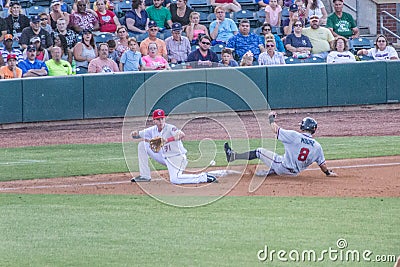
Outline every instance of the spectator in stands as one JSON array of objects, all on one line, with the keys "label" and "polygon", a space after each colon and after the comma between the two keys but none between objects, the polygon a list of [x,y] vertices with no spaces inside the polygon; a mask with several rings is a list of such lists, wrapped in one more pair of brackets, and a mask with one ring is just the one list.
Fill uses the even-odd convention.
[{"label": "spectator in stands", "polygon": [[98,52],[95,43],[92,32],[88,29],[83,31],[82,41],[77,43],[73,49],[73,52],[74,58],[76,62],[76,67],[83,68],[88,68],[89,62],[98,56]]},{"label": "spectator in stands", "polygon": [[155,21],[150,21],[149,24],[148,33],[149,37],[143,40],[140,44],[140,51],[142,55],[143,56],[148,55],[148,47],[150,43],[154,42],[157,44],[158,50],[158,54],[166,59],[168,59],[167,51],[165,42],[157,37],[157,34],[159,29]]},{"label": "spectator in stands", "polygon": [[295,4],[296,4],[298,8],[298,12],[299,18],[303,23],[304,26],[308,21],[308,17],[306,15],[306,7],[303,0],[295,0],[294,3]]},{"label": "spectator in stands", "polygon": [[188,38],[192,45],[194,45],[198,43],[198,35],[201,34],[209,35],[207,27],[206,27],[198,22],[200,22],[200,14],[197,12],[192,12],[190,15],[190,25],[187,26],[185,31]]},{"label": "spectator in stands", "polygon": [[18,1],[11,1],[9,5],[9,16],[5,19],[7,26],[7,31],[8,33],[13,35],[16,40],[18,40],[22,33],[23,29],[30,26],[30,21],[28,17],[22,14],[22,12],[20,4]]},{"label": "spectator in stands", "polygon": [[171,3],[169,7],[169,9],[171,13],[172,22],[175,23],[177,22],[181,24],[184,30],[186,29],[186,26],[190,24],[190,15],[193,11],[194,10],[187,6],[187,0],[177,0],[176,3]]},{"label": "spectator in stands", "polygon": [[31,17],[30,27],[26,27],[22,32],[19,41],[19,43],[24,50],[30,43],[30,40],[34,37],[40,37],[41,43],[41,45],[45,48],[47,48],[53,45],[51,35],[40,27],[40,17],[36,15],[35,15]]},{"label": "spectator in stands", "polygon": [[49,17],[47,13],[43,12],[39,14],[40,22],[40,27],[44,30],[48,32],[50,35],[53,31],[53,30],[49,24],[48,23],[48,17]]},{"label": "spectator in stands", "polygon": [[237,12],[241,10],[242,8],[240,4],[235,0],[210,0],[210,4],[216,9],[217,7],[221,7],[224,12]]},{"label": "spectator in stands", "polygon": [[265,22],[270,24],[271,26],[278,27],[281,25],[281,19],[282,7],[279,5],[278,4],[277,0],[270,0],[269,3],[269,5],[265,7]]},{"label": "spectator in stands", "polygon": [[116,41],[116,50],[118,54],[118,57],[121,57],[124,52],[129,49],[128,46],[128,41],[129,35],[126,26],[122,25],[120,25],[117,29],[117,34],[118,38]]},{"label": "spectator in stands", "polygon": [[17,60],[17,64],[18,63],[24,60],[23,55],[21,50],[17,48],[13,48],[13,36],[10,34],[6,34],[4,37],[3,44],[5,46],[0,48],[0,52],[4,62],[7,62],[7,57],[9,54],[13,54],[16,55]]},{"label": "spectator in stands", "polygon": [[370,57],[372,57],[376,60],[400,60],[396,51],[393,47],[389,45],[387,38],[383,35],[381,33],[376,39],[375,44],[375,48],[367,49],[369,50],[363,49],[359,50],[356,55],[366,55]]},{"label": "spectator in stands", "polygon": [[[262,25],[260,37],[262,43],[264,44],[265,42],[265,35],[268,34],[272,34],[272,27],[270,24],[266,23],[265,23]],[[283,43],[281,38],[280,38],[278,34],[273,34],[275,40],[276,46],[277,51],[282,53],[286,53],[286,51]]]},{"label": "spectator in stands", "polygon": [[221,60],[220,62],[223,66],[228,67],[237,67],[238,65],[237,61],[233,59],[232,50],[228,48],[226,48],[222,50],[221,55]]},{"label": "spectator in stands", "polygon": [[172,24],[172,36],[168,37],[165,41],[168,57],[168,62],[176,64],[180,64],[186,61],[188,56],[191,51],[191,47],[189,39],[181,34],[182,32],[182,25],[178,22]]},{"label": "spectator in stands", "polygon": [[90,62],[88,66],[88,73],[102,73],[119,72],[119,70],[118,66],[115,61],[111,60],[113,59],[108,58],[109,53],[108,48],[108,44],[106,43],[101,43],[99,46],[99,56],[92,60]]},{"label": "spectator in stands", "polygon": [[56,46],[51,48],[51,53],[52,59],[49,60],[45,62],[46,65],[48,69],[48,75],[51,76],[57,76],[72,75],[72,69],[71,65],[68,61],[61,59],[62,55],[62,51],[61,48]]},{"label": "spectator in stands", "polygon": [[298,6],[296,4],[292,4],[289,9],[289,18],[284,20],[282,24],[284,33],[284,35],[289,35],[289,34],[293,33],[294,25],[294,23],[300,19],[298,10]]},{"label": "spectator in stands", "polygon": [[[120,56],[119,58],[118,53],[116,50],[116,44],[115,40],[111,39],[112,40],[108,40],[107,43],[109,47],[109,55],[108,57],[113,60],[118,64],[119,64],[120,60]],[[128,40],[128,47],[129,45],[129,38]]]},{"label": "spectator in stands", "polygon": [[240,62],[240,66],[253,66],[254,60],[254,59],[253,55],[251,51],[249,51],[243,55],[242,60]]},{"label": "spectator in stands", "polygon": [[4,37],[7,33],[7,25],[5,21],[1,16],[0,19],[0,41],[1,43],[4,39]]},{"label": "spectator in stands", "polygon": [[23,61],[18,64],[22,71],[22,77],[32,77],[47,76],[48,72],[48,70],[46,64],[42,61],[37,59],[36,54],[36,46],[34,45],[28,45],[26,50],[27,52],[27,58]]},{"label": "spectator in stands", "polygon": [[[242,19],[239,23],[239,33],[230,38],[227,43],[226,47],[233,49],[236,55],[237,59],[241,59],[244,54],[248,51],[252,52],[256,61],[258,58],[259,54],[265,50],[263,41],[261,40],[259,36],[254,33],[250,32],[250,23],[248,19]],[[275,0],[270,0],[273,1]]]},{"label": "spectator in stands", "polygon": [[52,35],[53,39],[53,46],[48,50],[52,51],[50,50],[55,47],[60,47],[61,49],[61,59],[68,61],[71,65],[72,64],[73,56],[72,52],[68,47],[66,38],[62,35],[58,33],[54,32],[53,33]]},{"label": "spectator in stands", "polygon": [[157,25],[160,29],[160,31],[162,31],[167,27],[171,28],[172,24],[171,15],[170,11],[165,7],[162,5],[164,1],[165,0],[153,0],[153,5],[149,6],[146,10],[151,21],[155,21]]},{"label": "spectator in stands", "polygon": [[51,9],[49,16],[50,21],[50,25],[54,31],[55,30],[57,29],[57,24],[59,19],[64,19],[66,26],[69,24],[70,16],[69,14],[61,9],[61,4],[60,0],[52,0],[50,7]]},{"label": "spectator in stands", "polygon": [[275,50],[276,45],[275,44],[275,40],[272,38],[268,38],[270,39],[266,39],[266,51],[260,54],[260,55],[258,59],[258,64],[261,65],[274,65],[285,64],[285,61],[283,55]]},{"label": "spectator in stands", "polygon": [[327,59],[327,63],[343,63],[354,62],[356,61],[355,57],[348,49],[348,43],[347,39],[341,36],[337,36],[339,37],[336,37],[333,43],[333,47],[332,51],[328,54]]},{"label": "spectator in stands", "polygon": [[73,49],[77,42],[77,35],[73,30],[69,29],[67,29],[67,25],[68,25],[65,19],[63,18],[61,18],[57,20],[57,27],[56,32],[62,35],[66,38],[68,47],[69,49]]},{"label": "spectator in stands", "polygon": [[321,58],[326,59],[332,45],[334,38],[330,30],[324,27],[320,27],[319,22],[319,17],[316,15],[312,15],[310,18],[310,27],[303,29],[303,34],[309,38],[313,47],[311,51],[312,55]]},{"label": "spectator in stands", "polygon": [[265,6],[266,8],[269,4],[269,0],[261,0],[257,1],[260,10],[265,9]]},{"label": "spectator in stands", "polygon": [[92,9],[90,13],[87,9],[87,5],[84,0],[78,0],[76,4],[77,4],[77,11],[72,13],[70,16],[70,20],[69,27],[77,33],[79,33],[83,31],[83,30],[92,29],[90,30],[95,31],[99,30],[99,22],[95,14],[96,14]]},{"label": "spectator in stands", "polygon": [[96,13],[99,23],[99,27],[100,32],[105,32],[114,33],[120,24],[118,17],[115,15],[113,11],[106,9],[106,5],[105,0],[97,0],[96,3],[97,9]]},{"label": "spectator in stands", "polygon": [[209,27],[210,31],[210,35],[213,40],[213,45],[218,44],[226,44],[230,38],[238,33],[238,29],[235,22],[231,19],[230,18],[226,18],[226,14],[224,9],[223,8],[219,6],[215,8],[216,20],[215,20],[211,23]]},{"label": "spectator in stands", "polygon": [[325,7],[322,1],[320,0],[305,0],[306,10],[305,14],[308,19],[313,15],[317,15],[319,18],[320,24],[322,25],[326,25],[327,21],[327,12]]},{"label": "spectator in stands", "polygon": [[285,45],[287,52],[287,56],[302,59],[309,57],[311,52],[312,46],[312,45],[308,37],[302,34],[303,26],[302,22],[303,21],[299,20],[294,24],[294,33],[288,35],[285,40]]},{"label": "spectator in stands", "polygon": [[335,38],[339,35],[347,38],[355,38],[359,37],[359,30],[353,18],[350,13],[343,12],[343,0],[334,0],[334,13],[330,14],[327,20],[326,27],[330,29],[330,30]]},{"label": "spectator in stands", "polygon": [[149,19],[148,15],[146,11],[145,1],[143,0],[134,0],[132,3],[132,10],[130,10],[125,13],[126,23],[127,28],[130,33],[139,34],[146,33],[148,28]]},{"label": "spectator in stands", "polygon": [[[35,46],[36,48],[36,58],[41,61],[45,62],[46,61],[50,59],[47,49],[43,48],[40,37],[37,36],[30,39],[30,44]],[[23,52],[23,56],[25,60],[27,57],[27,51],[26,48]]]},{"label": "spectator in stands", "polygon": [[211,66],[213,61],[214,62],[218,63],[219,59],[218,60],[218,55],[214,52],[210,50],[211,44],[211,39],[209,36],[205,35],[200,35],[199,38],[199,48],[189,54],[188,57],[187,61],[190,62],[195,62],[199,64],[197,65]]},{"label": "spectator in stands", "polygon": [[0,67],[0,79],[6,79],[21,78],[22,76],[22,70],[18,67],[17,66],[17,56],[14,54],[8,54],[7,57],[7,65],[5,66]]},{"label": "spectator in stands", "polygon": [[125,51],[122,55],[119,65],[120,71],[140,71],[143,65],[142,57],[139,51],[139,46],[136,39],[132,37],[128,39],[129,50]]},{"label": "spectator in stands", "polygon": [[[90,13],[95,16],[95,11],[91,8],[91,4],[90,0],[82,0],[85,5],[86,9],[86,11]],[[71,14],[78,12],[79,12],[78,5],[78,0],[74,0],[74,5],[73,3]]]},{"label": "spectator in stands", "polygon": [[145,56],[144,55],[142,59],[144,63],[143,70],[163,70],[170,69],[170,67],[167,61],[164,57],[158,55],[158,50],[157,43],[153,42],[150,42],[148,46],[148,55]]}]

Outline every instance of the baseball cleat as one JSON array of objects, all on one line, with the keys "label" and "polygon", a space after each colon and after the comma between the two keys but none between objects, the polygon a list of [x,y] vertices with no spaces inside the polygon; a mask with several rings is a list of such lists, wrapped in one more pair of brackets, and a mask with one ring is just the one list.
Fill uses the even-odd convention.
[{"label": "baseball cleat", "polygon": [[207,173],[207,183],[218,183],[218,182],[217,178],[213,175]]},{"label": "baseball cleat", "polygon": [[224,149],[226,156],[227,162],[231,162],[234,161],[235,152],[231,149],[228,143],[226,142],[224,145]]},{"label": "baseball cleat", "polygon": [[133,178],[132,177],[131,182],[150,182],[151,180],[151,178],[141,177],[143,176],[138,176]]}]

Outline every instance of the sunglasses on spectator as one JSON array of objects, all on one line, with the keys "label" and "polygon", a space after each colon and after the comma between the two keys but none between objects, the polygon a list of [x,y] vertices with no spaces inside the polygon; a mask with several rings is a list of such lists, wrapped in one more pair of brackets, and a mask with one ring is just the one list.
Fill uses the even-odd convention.
[{"label": "sunglasses on spectator", "polygon": [[272,44],[270,45],[266,45],[266,47],[272,47],[276,46]]},{"label": "sunglasses on spectator", "polygon": [[156,28],[153,28],[148,30],[152,31],[158,31],[158,29]]},{"label": "sunglasses on spectator", "polygon": [[263,31],[271,31],[271,29],[269,28],[264,28]]},{"label": "sunglasses on spectator", "polygon": [[379,40],[376,42],[386,42],[386,40]]},{"label": "sunglasses on spectator", "polygon": [[211,45],[211,43],[209,42],[202,42],[204,41],[200,42],[205,45]]},{"label": "sunglasses on spectator", "polygon": [[49,20],[47,18],[43,18],[39,19],[42,21]]},{"label": "sunglasses on spectator", "polygon": [[122,31],[118,31],[118,33],[126,33],[126,31],[124,30]]},{"label": "sunglasses on spectator", "polygon": [[302,24],[295,24],[295,27],[302,27]]}]

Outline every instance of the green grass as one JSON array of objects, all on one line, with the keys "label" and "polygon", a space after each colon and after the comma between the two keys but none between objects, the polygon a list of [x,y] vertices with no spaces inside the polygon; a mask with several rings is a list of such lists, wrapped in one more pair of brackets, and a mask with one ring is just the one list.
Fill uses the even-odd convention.
[{"label": "green grass", "polygon": [[[24,179],[46,178],[96,174],[126,172],[128,171],[125,161],[121,143],[107,143],[105,144],[90,144],[60,145],[33,147],[7,148],[0,149],[0,181]],[[400,155],[400,136],[389,136],[387,137],[347,137],[321,138],[317,139],[323,147],[327,159],[336,159],[370,157],[396,155]],[[185,141],[185,147],[189,150],[188,158],[192,160],[198,158],[200,154],[197,141]],[[223,151],[223,141],[216,141],[217,147],[217,151],[216,159],[217,165],[225,165],[225,157]],[[250,146],[252,149],[257,147],[260,142],[259,140],[250,140]],[[283,153],[283,145],[278,141],[277,153]],[[131,142],[132,151],[132,155],[136,157],[136,145]],[[208,162],[199,162],[198,166],[204,166],[208,164]],[[132,166],[137,167],[136,162]],[[134,162],[133,158],[130,162]]]},{"label": "green grass", "polygon": [[[77,195],[24,195],[0,194],[0,256],[0,266],[255,266],[260,263],[256,253],[268,246],[269,250],[284,250],[288,252],[295,249],[299,251],[314,250],[319,254],[323,249],[337,249],[336,242],[339,238],[345,238],[348,243],[347,250],[372,250],[374,256],[378,254],[392,255],[399,254],[400,240],[399,232],[400,218],[400,198],[322,198],[226,197],[210,205],[196,208],[177,208],[165,205],[147,196]],[[372,262],[332,262],[326,254],[324,262],[279,262],[275,255],[273,263],[269,259],[263,263],[269,266],[393,266],[393,263],[379,264]]]}]

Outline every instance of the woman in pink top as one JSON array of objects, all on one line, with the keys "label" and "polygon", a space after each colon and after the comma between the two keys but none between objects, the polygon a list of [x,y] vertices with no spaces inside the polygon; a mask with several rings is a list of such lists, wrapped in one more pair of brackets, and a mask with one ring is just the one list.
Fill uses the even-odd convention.
[{"label": "woman in pink top", "polygon": [[282,9],[280,5],[279,6],[277,0],[270,0],[269,4],[265,9],[266,15],[265,22],[270,24],[272,26],[280,26],[281,24],[281,15]]},{"label": "woman in pink top", "polygon": [[193,44],[197,44],[198,39],[198,35],[201,34],[209,35],[207,27],[201,24],[199,24],[200,18],[200,14],[197,12],[192,12],[190,15],[190,25],[187,26],[185,32],[186,30],[186,35],[191,43],[193,46]]},{"label": "woman in pink top", "polygon": [[158,48],[156,43],[155,42],[151,42],[148,46],[148,55],[142,57],[142,61],[146,64],[145,65],[142,69],[146,71],[155,70],[161,70],[170,69],[170,67],[168,63],[164,57],[160,56],[158,56]]}]

